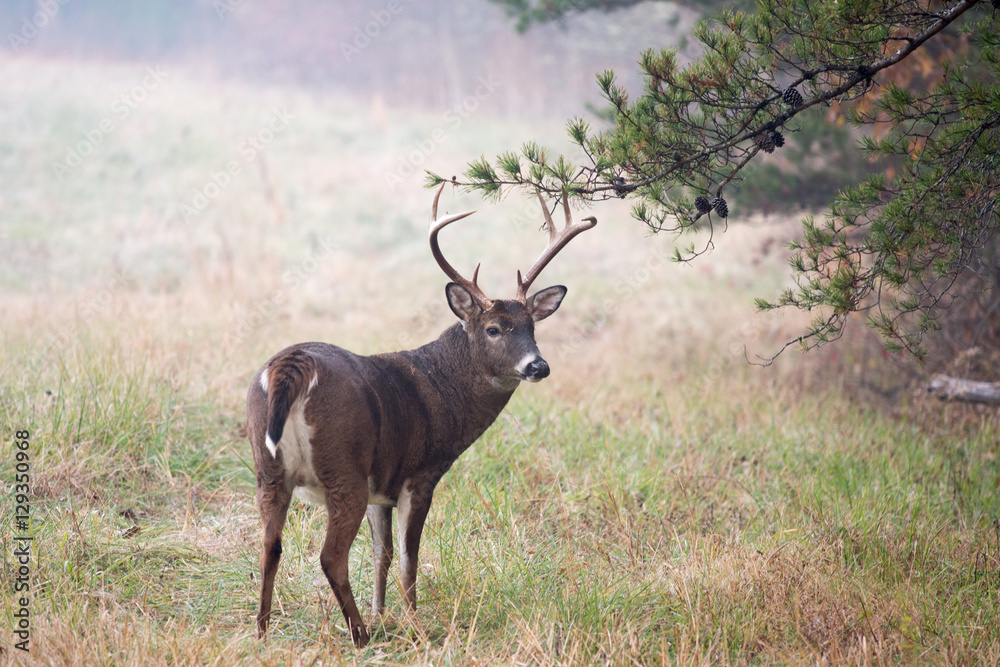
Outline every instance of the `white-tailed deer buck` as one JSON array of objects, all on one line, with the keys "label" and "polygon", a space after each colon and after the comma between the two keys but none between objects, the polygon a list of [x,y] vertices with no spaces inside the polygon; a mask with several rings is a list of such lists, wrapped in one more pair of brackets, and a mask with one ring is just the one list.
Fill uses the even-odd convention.
[{"label": "white-tailed deer buck", "polygon": [[557,230],[539,192],[550,239],[546,249],[524,277],[517,273],[517,297],[511,300],[488,299],[477,284],[478,266],[471,282],[460,275],[441,254],[437,238],[441,228],[474,212],[436,217],[442,185],[434,196],[429,240],[433,257],[451,281],[446,288],[447,301],[459,320],[436,340],[418,349],[363,357],[327,343],[303,343],[286,348],[270,359],[252,379],[247,398],[247,425],[255,463],[257,501],[264,528],[261,562],[261,589],[257,628],[262,637],[269,624],[274,581],[282,550],[281,536],[292,494],[326,506],[329,519],[320,562],[358,648],[366,645],[370,638],[357,607],[348,578],[348,553],[367,510],[374,546],[375,580],[372,610],[376,616],[384,611],[387,574],[392,556],[392,507],[397,507],[402,595],[410,610],[415,610],[418,547],[435,486],[454,461],[494,422],[521,381],[538,382],[550,373],[534,341],[534,323],[556,312],[567,290],[556,285],[527,296],[528,288],[548,262],[575,236],[597,224],[594,217],[573,223],[564,191],[565,228]]}]

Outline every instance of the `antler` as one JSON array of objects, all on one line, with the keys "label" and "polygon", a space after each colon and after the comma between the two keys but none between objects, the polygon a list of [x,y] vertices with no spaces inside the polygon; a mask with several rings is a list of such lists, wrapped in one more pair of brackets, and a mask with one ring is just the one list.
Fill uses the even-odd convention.
[{"label": "antler", "polygon": [[562,191],[562,198],[566,222],[565,226],[561,231],[557,231],[542,195],[536,186],[536,193],[544,215],[545,223],[549,233],[549,242],[546,248],[527,273],[523,281],[519,270],[517,274],[518,290],[516,298],[520,301],[525,302],[527,298],[527,290],[541,271],[556,254],[574,237],[580,233],[594,227],[597,223],[596,217],[590,216],[585,218],[578,222],[573,222],[565,186]]},{"label": "antler", "polygon": [[467,211],[438,218],[437,214],[439,197],[447,182],[443,182],[435,194],[433,201],[431,215],[431,224],[429,234],[429,240],[432,253],[439,266],[451,280],[465,288],[482,309],[487,309],[493,303],[482,291],[477,284],[479,265],[475,269],[472,281],[466,279],[458,273],[444,257],[439,247],[437,237],[439,231],[446,226],[456,221],[475,213],[475,211]]}]

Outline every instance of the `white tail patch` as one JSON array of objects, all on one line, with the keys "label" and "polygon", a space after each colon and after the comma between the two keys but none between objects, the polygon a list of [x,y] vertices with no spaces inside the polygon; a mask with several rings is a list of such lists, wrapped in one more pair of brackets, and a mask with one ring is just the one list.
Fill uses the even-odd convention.
[{"label": "white tail patch", "polygon": [[270,436],[266,437],[266,445],[276,458],[278,447],[282,452],[286,485],[293,489],[294,493],[307,502],[325,504],[326,495],[323,487],[316,475],[312,460],[312,440],[314,429],[306,422],[305,409],[308,399],[307,395],[297,399],[292,405],[285,423],[282,436],[278,443],[272,443]]},{"label": "white tail patch", "polygon": [[[318,373],[314,372],[314,375],[307,388],[306,396],[297,400],[292,407],[293,412],[296,406],[301,401],[304,409],[304,401],[308,399],[308,395],[318,384]],[[277,444],[271,438],[269,432],[265,432],[265,446],[275,459],[277,455]],[[266,395],[268,391],[268,376],[269,372],[266,367],[261,374],[260,379],[260,384]],[[290,411],[288,419],[286,421],[286,428],[292,417],[292,412]],[[283,434],[282,441],[285,439]]]}]

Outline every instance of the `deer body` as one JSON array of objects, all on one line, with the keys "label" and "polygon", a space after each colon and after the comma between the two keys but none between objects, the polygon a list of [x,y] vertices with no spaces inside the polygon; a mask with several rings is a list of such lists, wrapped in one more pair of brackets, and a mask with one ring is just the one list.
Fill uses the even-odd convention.
[{"label": "deer body", "polygon": [[358,647],[370,640],[348,581],[348,552],[366,514],[372,531],[375,568],[374,615],[383,613],[387,578],[392,555],[392,507],[397,507],[400,581],[407,608],[415,610],[417,557],[422,530],[437,483],[454,462],[494,422],[521,381],[538,381],[550,373],[534,342],[534,324],[557,310],[567,290],[559,285],[513,300],[487,300],[474,281],[465,281],[438,254],[435,231],[467,213],[438,222],[431,233],[432,249],[448,275],[460,281],[447,284],[446,297],[459,321],[433,342],[413,350],[364,357],[326,343],[303,343],[284,349],[269,360],[255,375],[247,394],[247,426],[255,463],[258,505],[264,526],[258,634],[264,635],[269,622],[274,580],[281,553],[281,536],[292,494],[326,506],[330,520],[319,560]]}]

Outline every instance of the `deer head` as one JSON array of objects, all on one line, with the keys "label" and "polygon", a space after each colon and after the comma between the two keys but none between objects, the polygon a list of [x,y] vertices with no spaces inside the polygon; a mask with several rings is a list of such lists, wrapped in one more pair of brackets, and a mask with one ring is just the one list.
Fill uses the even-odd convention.
[{"label": "deer head", "polygon": [[548,262],[576,235],[596,225],[596,218],[588,217],[579,222],[573,222],[565,190],[562,197],[566,221],[563,230],[557,230],[540,192],[536,189],[549,235],[548,245],[524,277],[517,270],[517,293],[514,299],[507,300],[489,299],[478,285],[479,264],[475,269],[471,281],[463,277],[444,257],[438,243],[438,233],[446,226],[476,212],[470,211],[438,217],[439,197],[446,183],[442,183],[433,199],[429,240],[433,256],[442,270],[452,281],[446,286],[446,295],[450,308],[460,320],[468,336],[474,360],[478,366],[496,380],[505,384],[520,381],[537,382],[549,374],[549,366],[540,355],[534,340],[534,323],[548,317],[557,310],[566,294],[566,287],[559,285],[543,289],[528,297],[528,289]]}]

